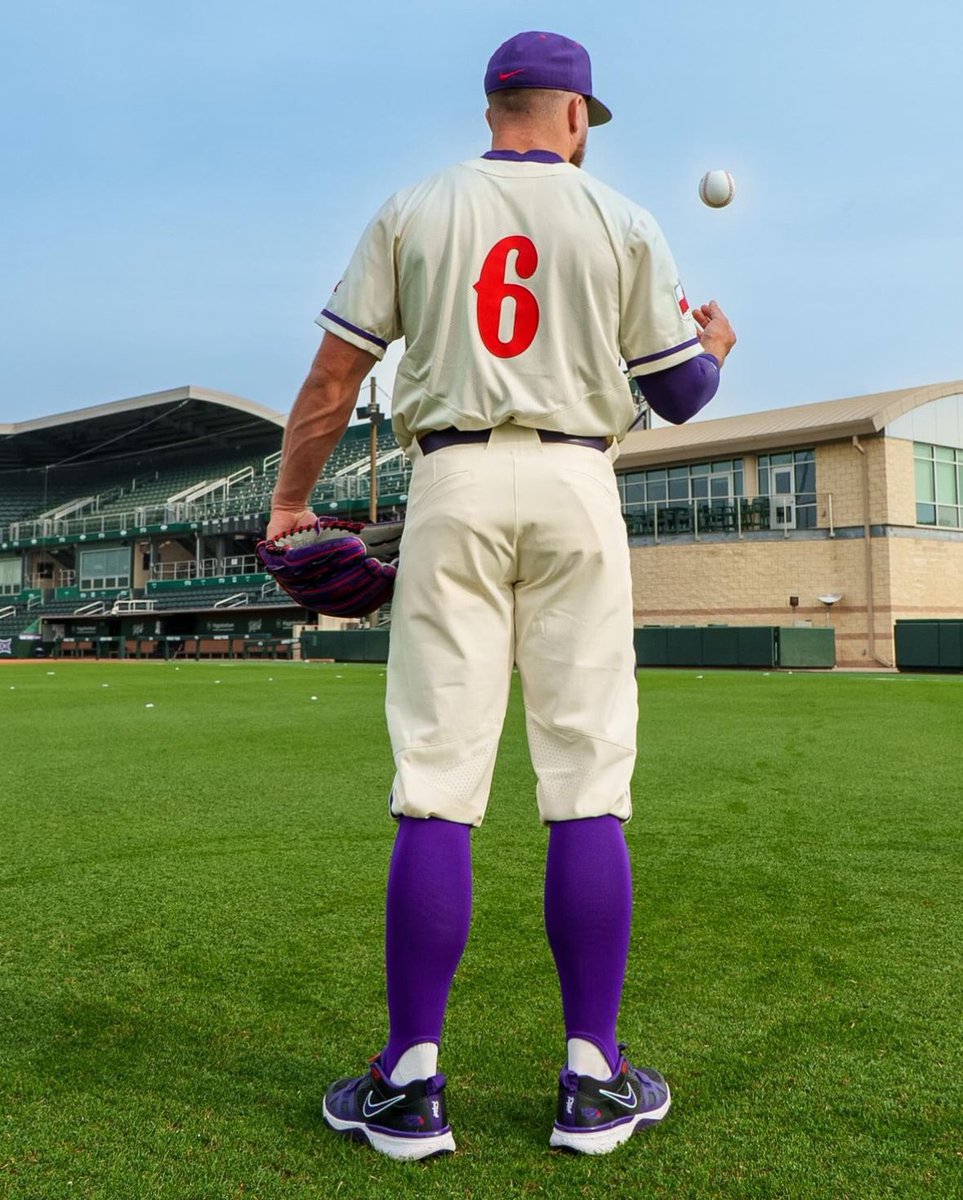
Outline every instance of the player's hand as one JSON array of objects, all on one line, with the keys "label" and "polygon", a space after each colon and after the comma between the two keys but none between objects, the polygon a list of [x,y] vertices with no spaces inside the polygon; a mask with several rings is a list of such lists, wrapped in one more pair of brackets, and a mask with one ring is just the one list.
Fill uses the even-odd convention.
[{"label": "player's hand", "polygon": [[282,509],[276,508],[272,510],[265,536],[268,540],[296,528],[313,524],[317,519],[316,515],[310,508],[296,509]]},{"label": "player's hand", "polygon": [[693,308],[692,314],[699,328],[697,333],[703,352],[712,354],[721,366],[736,342],[736,335],[727,317],[716,301],[712,300],[708,304]]}]

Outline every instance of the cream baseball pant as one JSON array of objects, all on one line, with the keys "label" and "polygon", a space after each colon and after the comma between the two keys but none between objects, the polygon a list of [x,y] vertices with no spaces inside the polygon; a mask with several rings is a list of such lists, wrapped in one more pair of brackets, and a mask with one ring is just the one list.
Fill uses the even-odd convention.
[{"label": "cream baseball pant", "polygon": [[612,814],[626,821],[631,814],[630,782],[636,755],[637,702],[630,567],[626,533],[611,457],[587,446],[541,442],[535,430],[507,424],[494,429],[488,444],[454,444],[424,456],[416,443],[412,448],[413,470],[392,610],[386,712],[396,771],[391,797],[392,814],[479,825],[484,817],[514,664],[520,674],[530,755],[537,778],[536,799],[541,820],[551,822]]}]

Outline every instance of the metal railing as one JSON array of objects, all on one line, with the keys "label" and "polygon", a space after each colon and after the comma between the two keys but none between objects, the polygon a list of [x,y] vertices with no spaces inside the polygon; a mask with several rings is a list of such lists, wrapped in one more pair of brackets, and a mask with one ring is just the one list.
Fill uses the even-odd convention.
[{"label": "metal railing", "polygon": [[262,573],[263,569],[256,555],[244,555],[242,556],[228,556],[222,559],[212,558],[204,558],[199,561],[192,559],[152,564],[151,573],[151,581],[182,581],[200,578],[211,578],[221,576]]},{"label": "metal railing", "polygon": [[240,556],[229,556],[221,560],[221,567],[216,574],[224,576],[263,573],[264,568],[255,554]]},{"label": "metal railing", "polygon": [[218,569],[218,560],[213,558],[206,558],[201,560],[189,559],[171,562],[153,563],[151,569],[151,579],[155,581],[171,581],[193,579],[193,578],[215,576],[221,573]]},{"label": "metal railing", "polygon": [[156,607],[156,601],[152,599],[119,599],[114,602],[111,611],[112,614],[123,614],[153,612]]},{"label": "metal railing", "polygon": [[[16,541],[64,537],[100,538],[111,534],[125,536],[149,526],[164,528],[170,525],[192,523],[230,514],[233,508],[238,514],[269,510],[274,478],[255,476],[251,467],[241,471],[212,483],[196,484],[164,502],[137,506],[122,512],[95,512],[72,516],[40,516],[13,522],[0,532],[7,540]],[[317,503],[370,498],[369,459],[352,464],[354,471],[363,468],[363,473],[320,480],[312,497]],[[397,450],[391,450],[380,461],[390,462],[391,470],[378,469],[378,492],[384,495],[402,495],[408,492],[412,468]]]},{"label": "metal railing", "polygon": [[247,605],[250,601],[250,595],[246,592],[240,592],[213,602],[212,608],[235,608]]}]

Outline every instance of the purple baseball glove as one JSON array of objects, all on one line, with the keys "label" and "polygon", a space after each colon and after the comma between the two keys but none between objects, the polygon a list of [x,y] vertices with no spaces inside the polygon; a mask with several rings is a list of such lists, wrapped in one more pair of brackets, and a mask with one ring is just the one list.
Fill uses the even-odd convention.
[{"label": "purple baseball glove", "polygon": [[296,603],[314,612],[335,616],[358,617],[369,614],[390,600],[397,571],[396,562],[403,521],[372,524],[322,517],[310,524],[258,543],[257,551],[264,568]]}]

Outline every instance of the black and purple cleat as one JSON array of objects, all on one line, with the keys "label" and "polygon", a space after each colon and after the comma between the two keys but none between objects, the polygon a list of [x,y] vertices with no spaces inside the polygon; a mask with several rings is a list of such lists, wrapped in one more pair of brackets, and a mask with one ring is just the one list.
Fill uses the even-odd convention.
[{"label": "black and purple cleat", "polygon": [[455,1144],[448,1122],[444,1095],[445,1075],[439,1074],[398,1087],[390,1083],[376,1057],[365,1075],[336,1081],[326,1091],[323,1106],[324,1122],[335,1132],[358,1141],[365,1141],[378,1152],[398,1160],[416,1160],[453,1152]]},{"label": "black and purple cleat", "polygon": [[648,1068],[634,1068],[622,1054],[612,1079],[603,1080],[564,1069],[560,1075],[556,1121],[550,1140],[550,1146],[586,1154],[604,1154],[613,1150],[639,1130],[662,1121],[670,1108],[671,1100],[668,1084],[659,1072]]}]

